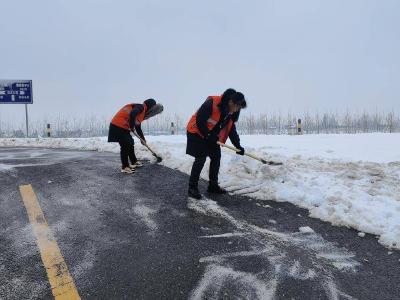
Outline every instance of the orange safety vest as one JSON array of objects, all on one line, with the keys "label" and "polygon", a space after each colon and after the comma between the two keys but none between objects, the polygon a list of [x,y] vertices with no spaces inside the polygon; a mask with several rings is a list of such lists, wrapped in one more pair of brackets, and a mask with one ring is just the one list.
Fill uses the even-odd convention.
[{"label": "orange safety vest", "polygon": [[[221,102],[223,96],[210,96],[206,99],[212,99],[213,104],[212,107],[212,113],[210,117],[207,121],[207,127],[210,132],[220,120],[221,114],[220,107],[218,106]],[[226,126],[222,128],[219,134],[219,142],[225,143],[228,137],[234,123],[232,120],[229,120]],[[188,132],[197,134],[203,137],[203,136],[198,128],[196,123],[197,119],[197,111],[189,121],[187,125],[187,130]]]},{"label": "orange safety vest", "polygon": [[[111,122],[112,124],[116,126],[127,130],[131,130],[130,125],[130,114],[132,110],[136,104],[127,104],[116,113]],[[145,107],[144,108],[142,112],[136,116],[135,125],[140,125],[142,121],[143,122],[147,108],[146,104],[141,104]]]}]

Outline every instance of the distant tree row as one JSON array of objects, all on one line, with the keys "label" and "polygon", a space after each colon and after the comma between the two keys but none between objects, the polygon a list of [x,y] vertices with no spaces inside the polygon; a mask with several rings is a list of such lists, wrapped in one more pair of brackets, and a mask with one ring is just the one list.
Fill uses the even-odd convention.
[{"label": "distant tree row", "polygon": [[[240,119],[237,125],[238,131],[242,134],[269,134],[273,135],[286,134],[295,134],[297,131],[297,125],[298,119],[301,119],[301,126],[303,134],[323,134],[354,133],[385,132],[389,133],[400,132],[400,117],[393,112],[385,113],[379,112],[371,113],[365,112],[358,114],[347,112],[343,114],[333,113],[322,113],[324,114],[306,112],[302,114],[294,114],[288,113],[284,115],[278,113],[268,114],[243,114]],[[107,136],[109,125],[109,121],[104,117],[72,118],[60,116],[54,119],[33,120],[29,124],[29,133],[30,137],[47,136],[46,125],[51,124],[51,137],[84,137]],[[146,121],[142,125],[143,131],[147,134],[153,135],[170,134],[185,134],[188,118],[183,118],[177,115],[162,114]],[[25,122],[5,122],[0,120],[0,137],[25,137]]]},{"label": "distant tree row", "polygon": [[400,132],[400,117],[393,112],[385,113],[370,113],[364,112],[360,114],[351,114],[349,111],[343,114],[333,113],[326,113],[322,114],[316,113],[312,114],[305,112],[306,113],[294,115],[290,113],[286,115],[276,114],[268,115],[266,114],[242,116],[238,124],[239,131],[246,134],[288,134],[295,133],[297,128],[297,123],[300,118],[301,126],[303,134],[315,134],[326,133],[324,134],[354,133],[387,132],[387,133]]}]

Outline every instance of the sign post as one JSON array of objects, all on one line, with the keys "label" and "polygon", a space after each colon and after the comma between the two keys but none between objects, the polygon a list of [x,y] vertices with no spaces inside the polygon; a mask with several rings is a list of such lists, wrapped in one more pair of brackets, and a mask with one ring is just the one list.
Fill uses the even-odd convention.
[{"label": "sign post", "polygon": [[29,125],[28,118],[28,109],[27,104],[25,104],[25,108],[26,124],[26,137],[29,137],[29,130],[28,123]]},{"label": "sign post", "polygon": [[0,104],[25,104],[26,128],[26,138],[29,134],[28,119],[28,108],[27,104],[33,104],[32,84],[32,80],[0,80]]}]

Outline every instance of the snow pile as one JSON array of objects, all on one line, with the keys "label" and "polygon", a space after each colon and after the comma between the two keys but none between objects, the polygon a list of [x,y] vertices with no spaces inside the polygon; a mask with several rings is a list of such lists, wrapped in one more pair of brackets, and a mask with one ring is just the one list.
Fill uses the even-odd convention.
[{"label": "snow pile", "polygon": [[[234,154],[228,150],[224,150],[221,164],[220,183],[233,194],[246,195],[262,200],[287,201],[309,210],[310,216],[324,220],[336,225],[351,227],[363,232],[379,236],[379,242],[389,247],[400,249],[400,150],[400,134],[360,134],[354,135],[254,136],[241,136],[242,144],[248,151],[269,160],[285,162],[283,166],[268,166],[252,159]],[[80,150],[104,151],[118,153],[119,145],[107,143],[106,138],[72,138],[70,139],[0,139],[0,146],[21,146],[57,148],[66,148]],[[163,158],[162,164],[189,174],[194,159],[185,154],[186,136],[148,136],[148,142]],[[151,154],[139,144],[136,155],[141,158],[151,158]],[[207,179],[208,166],[202,172],[202,178]]]},{"label": "snow pile", "polygon": [[119,153],[119,145],[115,143],[107,143],[107,137],[97,137],[95,138],[28,138],[30,139],[22,138],[0,138],[0,147],[23,147],[58,148],[62,148],[78,150],[98,151],[105,152],[110,152]]}]

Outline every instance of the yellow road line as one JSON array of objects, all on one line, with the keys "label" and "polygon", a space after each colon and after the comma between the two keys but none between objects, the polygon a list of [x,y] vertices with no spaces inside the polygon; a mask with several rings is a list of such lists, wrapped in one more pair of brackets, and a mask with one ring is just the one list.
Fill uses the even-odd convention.
[{"label": "yellow road line", "polygon": [[57,243],[47,223],[33,189],[31,185],[21,185],[19,188],[28,216],[34,232],[41,255],[42,260],[45,267],[52,291],[53,295],[56,300],[74,300],[81,299],[79,295],[73,279],[69,272]]}]

